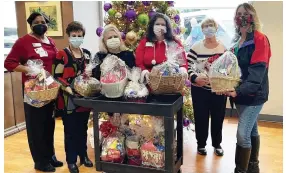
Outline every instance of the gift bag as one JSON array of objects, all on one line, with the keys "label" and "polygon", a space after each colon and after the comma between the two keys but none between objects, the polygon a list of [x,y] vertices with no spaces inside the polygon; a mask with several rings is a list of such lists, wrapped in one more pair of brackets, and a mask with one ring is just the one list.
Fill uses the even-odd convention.
[{"label": "gift bag", "polygon": [[212,92],[223,92],[232,91],[239,84],[240,80],[241,72],[238,63],[237,58],[232,52],[228,51],[225,52],[225,53],[216,60],[213,63],[210,69],[209,74],[210,81]]},{"label": "gift bag", "polygon": [[128,71],[124,61],[123,61],[116,56],[114,55],[108,55],[103,61],[103,62],[100,67],[101,71],[101,75],[100,79],[102,86],[102,88],[101,93],[107,97],[110,98],[117,98],[123,96],[125,87],[128,81]]},{"label": "gift bag", "polygon": [[124,96],[125,100],[133,102],[145,102],[149,93],[148,89],[147,88],[144,84],[139,83],[140,76],[141,72],[141,69],[137,67],[134,67],[131,71],[130,76],[131,77],[129,77],[131,81],[129,82],[128,83],[126,87],[124,92]]},{"label": "gift bag", "polygon": [[47,104],[51,101],[57,98],[58,93],[60,86],[60,85],[53,77],[50,73],[45,70],[44,71],[43,62],[44,61],[36,59],[38,60],[28,60],[27,65],[31,71],[26,75],[28,75],[30,79],[25,82],[24,87],[24,98],[25,102],[33,106],[37,107],[41,107]]},{"label": "gift bag", "polygon": [[126,152],[128,160],[128,164],[133,165],[140,166],[142,162],[141,158],[140,147],[140,140],[138,136],[129,136],[128,138],[127,136],[126,143]]},{"label": "gift bag", "polygon": [[124,145],[124,141],[125,139],[123,135],[119,133],[114,133],[105,138],[102,144],[101,159],[102,161],[118,163],[123,163],[125,155]]}]

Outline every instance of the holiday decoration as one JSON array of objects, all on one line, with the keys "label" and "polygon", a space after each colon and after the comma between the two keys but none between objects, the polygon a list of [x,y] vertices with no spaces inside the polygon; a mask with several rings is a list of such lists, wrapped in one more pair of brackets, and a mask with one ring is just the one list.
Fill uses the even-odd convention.
[{"label": "holiday decoration", "polygon": [[104,29],[102,27],[98,27],[96,30],[96,34],[100,37]]},{"label": "holiday decoration", "polygon": [[104,20],[105,25],[114,24],[118,28],[120,32],[127,34],[127,33],[134,32],[138,38],[130,43],[130,40],[125,40],[127,47],[132,50],[135,50],[139,41],[144,35],[147,29],[147,25],[150,20],[157,12],[165,14],[171,19],[172,28],[174,32],[177,36],[181,36],[186,30],[180,26],[180,21],[181,23],[179,11],[174,8],[174,1],[113,1],[110,3],[104,3],[104,10],[106,13]]}]

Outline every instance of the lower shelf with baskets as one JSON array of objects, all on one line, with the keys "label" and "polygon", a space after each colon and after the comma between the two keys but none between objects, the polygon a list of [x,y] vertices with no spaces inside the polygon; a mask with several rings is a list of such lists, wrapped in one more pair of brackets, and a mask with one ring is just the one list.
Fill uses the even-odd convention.
[{"label": "lower shelf with baskets", "polygon": [[[103,171],[109,173],[176,173],[181,172],[180,168],[183,163],[183,113],[182,109],[183,105],[183,97],[180,95],[166,95],[154,96],[154,95],[147,98],[147,103],[141,103],[127,102],[120,99],[110,99],[102,97],[94,98],[86,99],[88,98],[74,98],[74,103],[80,106],[88,107],[89,108],[93,108],[93,124],[95,161],[96,171]],[[176,130],[165,130],[164,134],[165,138],[165,167],[160,169],[148,167],[116,163],[101,161],[100,155],[101,151],[101,147],[99,137],[99,127],[98,112],[123,113],[138,114],[156,116],[162,116],[164,124],[165,129],[174,129],[174,115],[177,115],[177,135],[175,131]],[[176,134],[178,139],[176,141]]]}]

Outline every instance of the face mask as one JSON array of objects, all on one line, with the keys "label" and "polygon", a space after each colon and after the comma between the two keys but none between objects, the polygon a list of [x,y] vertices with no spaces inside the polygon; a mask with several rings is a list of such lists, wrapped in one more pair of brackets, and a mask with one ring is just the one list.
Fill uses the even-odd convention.
[{"label": "face mask", "polygon": [[118,49],[116,48],[120,47],[120,39],[118,38],[111,38],[107,40],[106,43],[107,47],[110,49]]},{"label": "face mask", "polygon": [[85,38],[82,37],[69,37],[69,41],[71,45],[75,48],[77,48],[83,43],[83,39]]},{"label": "face mask", "polygon": [[45,24],[36,24],[38,25],[34,25],[32,28],[33,32],[38,35],[41,36],[46,33],[47,29],[47,25]]},{"label": "face mask", "polygon": [[205,27],[207,28],[203,28],[203,30],[202,30],[204,35],[205,35],[206,38],[210,38],[214,36],[215,36],[216,32],[216,28],[214,27]]},{"label": "face mask", "polygon": [[154,32],[156,36],[161,36],[168,31],[166,31],[166,26],[159,25],[155,25],[154,28]]},{"label": "face mask", "polygon": [[251,16],[249,15],[248,17],[242,16],[237,16],[236,19],[236,25],[240,27],[244,27],[251,23],[253,21]]}]

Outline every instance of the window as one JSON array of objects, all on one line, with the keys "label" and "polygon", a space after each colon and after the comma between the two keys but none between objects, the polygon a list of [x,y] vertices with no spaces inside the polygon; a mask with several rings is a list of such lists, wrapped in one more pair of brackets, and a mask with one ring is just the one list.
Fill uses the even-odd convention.
[{"label": "window", "polygon": [[[187,30],[183,37],[183,40],[186,46],[186,50],[189,50],[193,43],[200,40],[204,39],[203,33],[202,33],[200,25],[202,21],[206,18],[213,18],[218,24],[217,38],[228,48],[229,48],[233,45],[232,41],[235,35],[234,20],[233,22],[236,7],[241,3],[246,1],[230,1],[226,4],[222,4],[225,5],[220,7],[217,5],[223,5],[221,4],[211,3],[206,4],[208,5],[194,3],[191,1],[176,1],[175,6],[180,12],[181,21],[181,25],[188,29]],[[192,29],[191,20],[197,20],[198,25],[193,28]],[[204,8],[198,8],[199,6]]]},{"label": "window", "polygon": [[3,18],[4,20],[4,58],[8,55],[12,47],[18,38],[17,27],[16,11],[15,6],[15,1],[4,1],[5,11],[6,9],[7,14],[10,14],[10,17]]}]

